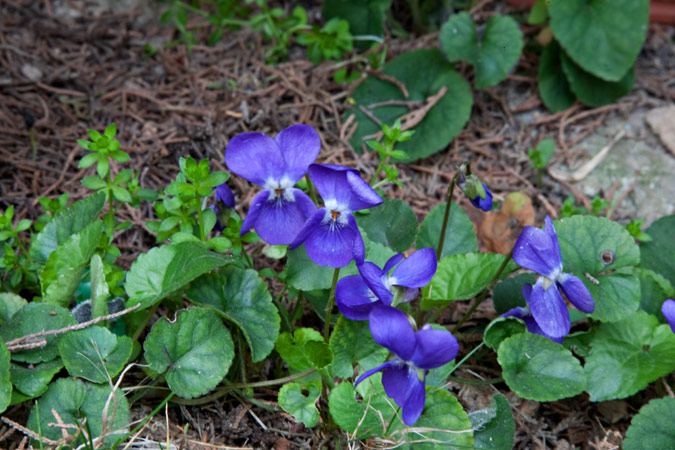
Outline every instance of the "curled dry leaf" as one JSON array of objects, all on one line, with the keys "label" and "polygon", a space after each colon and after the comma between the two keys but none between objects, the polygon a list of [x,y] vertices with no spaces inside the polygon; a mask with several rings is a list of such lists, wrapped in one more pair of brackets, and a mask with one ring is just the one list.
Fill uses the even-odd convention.
[{"label": "curled dry leaf", "polygon": [[508,194],[499,211],[486,213],[485,218],[478,228],[478,235],[479,239],[485,246],[487,251],[507,254],[512,248],[523,227],[534,224],[535,215],[531,200],[524,192],[514,192]]}]

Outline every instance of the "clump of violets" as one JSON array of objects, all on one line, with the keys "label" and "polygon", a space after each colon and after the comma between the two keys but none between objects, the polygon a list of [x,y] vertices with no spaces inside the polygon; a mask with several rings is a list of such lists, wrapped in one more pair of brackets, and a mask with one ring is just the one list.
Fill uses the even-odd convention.
[{"label": "clump of violets", "polygon": [[460,172],[459,179],[457,184],[469,199],[473,206],[484,211],[490,211],[493,205],[492,194],[488,187],[474,174],[465,175],[464,172]]},{"label": "clump of violets", "polygon": [[242,224],[241,233],[243,234],[253,227],[262,239],[272,245],[286,245],[291,243],[301,229],[306,220],[316,211],[316,207],[310,198],[301,190],[293,187],[305,174],[310,164],[314,162],[320,152],[320,139],[316,131],[308,125],[298,124],[287,127],[278,133],[274,139],[261,133],[252,132],[239,134],[228,143],[225,154],[225,161],[229,169],[234,173],[265,189],[254,197],[246,217]]},{"label": "clump of violets", "polygon": [[670,326],[674,334],[675,332],[675,300],[671,299],[667,299],[662,305],[661,311],[663,315],[666,319]]},{"label": "clump of violets", "polygon": [[343,315],[352,320],[367,320],[374,303],[383,303],[389,306],[395,306],[403,302],[408,302],[416,298],[420,288],[426,286],[431,280],[436,271],[437,262],[434,250],[429,248],[424,248],[414,252],[406,259],[399,253],[390,258],[382,269],[372,262],[367,262],[357,266],[360,274],[343,277],[336,286],[336,300],[338,307]]},{"label": "clump of violets", "polygon": [[531,226],[526,226],[516,241],[513,252],[513,260],[522,267],[533,271],[541,275],[532,288],[528,301],[528,305],[535,322],[546,336],[553,338],[565,337],[570,331],[570,318],[566,303],[562,296],[561,291],[576,308],[585,313],[592,313],[594,309],[594,303],[590,292],[579,278],[571,274],[563,272],[563,265],[557,236],[551,218],[546,216],[544,230]]},{"label": "clump of violets", "polygon": [[[541,328],[535,320],[529,308],[530,307],[516,307],[501,315],[501,317],[515,317],[523,320],[527,328],[530,333],[537,334],[547,338],[557,343],[562,344],[563,340],[563,337],[553,337],[546,334]],[[523,285],[522,293],[527,303],[529,303],[533,287],[530,283]]]},{"label": "clump of violets", "polygon": [[423,411],[425,402],[425,381],[428,370],[442,366],[456,357],[459,349],[459,344],[453,335],[445,330],[434,330],[428,323],[415,332],[408,318],[401,310],[379,303],[374,305],[369,315],[369,327],[375,341],[392,352],[394,357],[383,364],[364,373],[356,381],[355,386],[370,376],[378,372],[382,372],[382,383],[386,393],[402,408],[402,417],[405,424],[411,426],[417,421]]},{"label": "clump of violets", "polygon": [[347,266],[355,258],[358,264],[363,263],[365,255],[365,246],[352,212],[377,206],[383,202],[380,196],[363,180],[355,169],[337,165],[321,164],[311,164],[309,168],[309,175],[324,203],[324,207],[319,209],[308,219],[291,244],[291,251],[304,243],[308,257],[318,265],[336,268]]}]

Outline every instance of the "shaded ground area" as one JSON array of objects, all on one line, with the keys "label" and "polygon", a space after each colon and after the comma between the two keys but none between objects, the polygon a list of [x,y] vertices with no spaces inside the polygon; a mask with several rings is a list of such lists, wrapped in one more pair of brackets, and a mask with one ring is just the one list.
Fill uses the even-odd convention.
[{"label": "shaded ground area", "polygon": [[[15,204],[17,219],[40,215],[39,197],[71,192],[71,202],[90,193],[79,181],[94,171],[77,169],[77,162],[85,153],[76,143],[90,128],[101,129],[116,122],[123,151],[128,151],[143,186],[160,190],[176,176],[179,156],[210,159],[212,166],[224,170],[223,155],[228,139],[241,132],[257,131],[272,135],[292,123],[312,124],[320,133],[323,147],[318,162],[344,164],[371,175],[378,161],[370,155],[357,155],[348,144],[348,97],[354,87],[333,83],[334,62],[313,67],[300,49],[292,49],[293,60],[273,67],[263,64],[261,37],[250,31],[229,32],[215,47],[195,45],[189,54],[183,45],[160,49],[173,38],[173,29],[159,27],[157,5],[143,3],[125,12],[106,12],[97,5],[81,6],[75,2],[22,0],[0,2],[0,210]],[[675,57],[672,28],[652,27],[638,64],[635,90],[616,104],[590,110],[578,104],[559,114],[549,114],[541,107],[536,88],[537,54],[526,53],[507,81],[490,90],[474,92],[474,108],[469,124],[445,151],[400,168],[406,188],[391,187],[386,195],[406,200],[421,217],[443,200],[456,166],[467,158],[500,201],[513,191],[524,191],[532,200],[536,218],[557,214],[565,197],[572,193],[588,208],[593,194],[617,203],[611,218],[624,221],[651,208],[644,203],[657,188],[641,178],[640,166],[630,175],[593,179],[593,183],[567,181],[566,176],[546,177],[540,189],[526,151],[544,137],[555,137],[558,149],[552,165],[568,174],[578,169],[628,123],[625,140],[642,144],[654,154],[644,164],[673,164],[673,159],[644,124],[645,113],[675,100]],[[295,423],[289,415],[263,409],[276,403],[276,389],[256,390],[259,406],[234,397],[200,406],[172,406],[168,411],[168,428],[161,413],[138,437],[133,447],[144,447],[144,438],[165,442],[167,434],[177,448],[211,448],[198,443],[260,448],[319,448],[324,437]],[[631,399],[591,405],[586,396],[542,405],[511,396],[517,424],[516,448],[613,448],[620,440],[633,414],[653,393],[648,390]],[[127,268],[140,252],[147,251],[156,241],[143,224],[153,218],[152,205],[123,209],[119,214],[134,225],[116,235],[115,241],[123,253],[119,263]],[[457,385],[452,388],[468,411],[486,407],[494,388]],[[464,365],[459,375],[466,378],[499,377],[499,367],[485,355]],[[436,34],[405,41],[387,40],[389,58],[411,49],[438,45]],[[233,176],[231,183],[242,215],[256,192],[246,181]],[[502,9],[501,2],[480,2],[480,8],[471,12],[481,20]],[[2,446],[16,447],[22,439],[19,432],[4,424]],[[495,315],[490,305],[482,305],[473,322],[483,324]],[[4,415],[25,424],[26,410],[18,406]],[[442,319],[455,322],[470,305],[459,305]],[[136,418],[144,417],[155,404],[149,398],[146,405],[136,405]],[[502,239],[519,234],[520,224],[513,220]],[[482,213],[465,208],[476,222],[484,221]],[[480,334],[464,336],[469,345],[480,342]],[[161,50],[154,55],[147,51],[148,42]],[[35,134],[35,151],[31,147],[30,126]],[[459,67],[465,77],[472,78],[468,67]],[[467,200],[458,194],[456,200],[464,207]],[[484,248],[493,246],[480,233]],[[657,175],[670,177],[672,172],[663,169]],[[537,30],[524,26],[526,36]],[[660,210],[650,220],[669,212]],[[508,392],[503,383],[494,387]]]}]

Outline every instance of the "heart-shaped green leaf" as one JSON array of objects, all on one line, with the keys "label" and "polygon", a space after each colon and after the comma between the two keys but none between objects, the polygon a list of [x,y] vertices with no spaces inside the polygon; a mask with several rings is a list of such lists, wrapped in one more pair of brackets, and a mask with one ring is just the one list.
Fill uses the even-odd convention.
[{"label": "heart-shaped green leaf", "polygon": [[498,14],[493,15],[488,21],[479,41],[476,26],[468,12],[461,12],[450,17],[441,29],[440,38],[441,48],[451,62],[463,60],[471,63],[475,70],[475,86],[479,89],[487,88],[495,85],[506,78],[507,74],[518,62],[523,46],[523,35],[514,19]]},{"label": "heart-shaped green leaf", "polygon": [[230,334],[217,315],[205,308],[194,307],[177,312],[174,323],[162,318],[153,326],[144,343],[145,358],[154,372],[161,373],[166,372],[166,379],[171,390],[181,397],[191,398],[203,395],[217,386],[229,370],[234,354],[234,345]]},{"label": "heart-shaped green leaf", "polygon": [[303,393],[303,386],[297,383],[289,383],[284,385],[280,390],[278,396],[278,401],[280,406],[294,417],[298,421],[302,422],[306,427],[310,428],[318,425],[319,413],[315,403],[319,399],[321,392],[321,381],[317,380],[310,380],[305,387],[307,394]]},{"label": "heart-shaped green leaf", "polygon": [[571,90],[570,85],[561,64],[561,56],[562,50],[555,39],[545,47],[542,53],[538,68],[538,88],[540,96],[545,106],[552,112],[557,112],[562,111],[572,106],[576,98],[575,94]]},{"label": "heart-shaped green leaf", "polygon": [[312,368],[320,369],[326,366],[332,362],[333,355],[331,349],[323,341],[323,337],[318,331],[308,328],[296,328],[292,336],[288,331],[280,334],[275,347],[282,359],[293,369],[299,371],[303,371]]},{"label": "heart-shaped green leaf", "polygon": [[369,214],[361,215],[357,215],[357,220],[359,227],[363,229],[367,234],[370,240],[384,245],[390,248],[396,252],[403,252],[409,249],[415,240],[418,224],[416,215],[407,203],[399,199],[395,199],[385,198],[383,204],[378,207],[371,210]]},{"label": "heart-shaped green leaf", "polygon": [[675,398],[668,397],[657,399],[653,399],[646,405],[642,407],[637,415],[633,417],[631,424],[626,433],[626,437],[622,444],[625,450],[669,450],[675,448],[675,429],[672,425],[675,421]]},{"label": "heart-shaped green leaf", "polygon": [[675,286],[675,215],[668,215],[657,220],[645,231],[652,237],[652,241],[641,244],[640,248],[641,260],[641,267],[652,270],[668,279],[671,285]]},{"label": "heart-shaped green leaf", "polygon": [[643,389],[651,382],[675,370],[675,336],[668,325],[660,325],[655,317],[639,310],[631,316],[614,323],[603,323],[598,327],[591,343],[592,350],[586,360],[585,370],[589,381],[588,390],[592,401],[602,401],[627,397]]},{"label": "heart-shaped green leaf", "polygon": [[54,216],[54,217],[33,240],[30,247],[29,254],[33,261],[43,264],[46,262],[50,254],[61,244],[65,243],[68,238],[73,234],[77,233],[98,217],[102,210],[105,203],[106,195],[102,191],[98,193],[74,203],[74,204]]},{"label": "heart-shaped green leaf", "polygon": [[514,441],[515,424],[509,400],[503,394],[495,393],[488,408],[470,413],[468,416],[474,430],[474,439],[476,448],[489,450],[488,449],[500,450],[503,449],[512,449]]},{"label": "heart-shaped green leaf", "polygon": [[[17,338],[44,331],[64,328],[77,323],[68,310],[57,305],[51,305],[43,303],[30,303],[14,315],[10,321],[0,327],[0,339],[6,343]],[[58,355],[58,344],[63,335],[45,336],[47,345],[43,347],[18,351],[12,354],[12,360],[33,364],[54,360]]]},{"label": "heart-shaped green leaf", "polygon": [[571,60],[564,52],[560,52],[561,65],[569,84],[571,90],[581,102],[589,106],[597,107],[612,103],[628,93],[632,89],[635,77],[632,66],[621,79],[617,81],[607,81],[597,77],[585,71]]},{"label": "heart-shaped green leaf", "polygon": [[638,277],[640,281],[641,296],[640,305],[640,309],[655,316],[661,323],[665,323],[666,321],[661,312],[661,308],[663,303],[666,299],[675,298],[675,289],[666,278],[651,270],[640,268],[636,268],[635,273]]},{"label": "heart-shaped green leaf", "polygon": [[[335,17],[346,20],[349,24],[349,32],[354,36],[372,35],[377,36],[382,36],[385,13],[389,8],[392,0],[326,0],[323,4],[322,12],[323,18],[326,22]],[[367,48],[373,43],[368,41],[355,41],[354,45],[360,48]]]},{"label": "heart-shaped green leaf", "polygon": [[495,310],[498,314],[502,314],[516,307],[525,307],[527,305],[522,293],[522,289],[525,284],[534,284],[536,280],[534,273],[522,273],[509,278],[504,279],[496,284],[492,292],[493,303]]},{"label": "heart-shaped green leaf", "polygon": [[[500,254],[482,253],[455,254],[444,258],[438,263],[437,271],[432,280],[429,298],[422,301],[422,309],[432,308],[446,302],[451,301],[471,299],[488,286],[490,282],[496,274],[506,257]],[[511,260],[500,276],[505,277],[518,267]]]},{"label": "heart-shaped green leaf", "polygon": [[55,374],[59,372],[63,367],[63,363],[59,358],[51,361],[27,367],[12,362],[10,370],[11,376],[11,380],[15,390],[20,392],[30,398],[37,397],[46,391],[49,383]]},{"label": "heart-shaped green leaf", "polygon": [[13,293],[5,292],[0,294],[0,325],[4,324],[12,318],[14,314],[20,310],[27,305],[27,301],[18,295]]},{"label": "heart-shaped green leaf", "polygon": [[212,306],[222,314],[225,318],[238,326],[241,330],[251,349],[251,356],[254,363],[263,360],[273,349],[278,336],[280,325],[280,317],[265,283],[254,270],[244,270],[233,265],[228,265],[218,273],[207,274],[194,281],[186,293],[187,297],[196,304]]},{"label": "heart-shaped green leaf", "polygon": [[558,236],[565,272],[570,272],[580,278],[589,289],[594,300],[595,310],[590,317],[603,321],[615,321],[627,316],[638,309],[640,298],[640,290],[639,281],[632,272],[631,268],[640,262],[640,251],[631,235],[620,225],[605,218],[577,215],[554,223]]},{"label": "heart-shaped green leaf", "polygon": [[[430,155],[446,147],[460,132],[469,118],[473,101],[469,84],[453,70],[453,65],[447,61],[438,49],[424,49],[405,53],[383,66],[383,73],[396,79],[405,86],[409,95],[406,99],[399,87],[393,83],[374,77],[369,77],[353,91],[352,97],[356,106],[353,110],[346,112],[347,116],[354,114],[358,127],[349,142],[357,153],[361,153],[367,137],[380,132],[381,127],[358,107],[364,108],[382,123],[390,124],[411,111],[407,107],[389,104],[395,100],[425,102],[428,98],[438,94],[442,88],[448,89],[445,93],[415,127],[415,134],[407,141],[397,145],[397,149],[405,151],[408,156],[407,161],[413,161]],[[387,101],[388,105],[372,107],[370,106]]]},{"label": "heart-shaped green leaf", "polygon": [[132,340],[126,336],[117,336],[106,329],[95,325],[84,329],[71,332],[65,335],[59,344],[59,352],[66,368],[71,376],[82,378],[97,383],[103,383],[110,382],[122,369],[131,356],[132,350]]},{"label": "heart-shaped green leaf", "polygon": [[580,393],[586,388],[587,382],[585,373],[578,359],[574,357],[570,351],[542,336],[529,333],[513,335],[500,343],[498,354],[498,361],[502,368],[504,380],[511,389],[522,398],[538,401],[553,401],[574,396]]},{"label": "heart-shaped green leaf", "polygon": [[10,372],[10,364],[11,356],[5,344],[0,341],[0,413],[5,411],[11,400],[12,396],[12,386]]},{"label": "heart-shaped green leaf", "polygon": [[[381,374],[379,373],[368,378],[355,390],[351,383],[343,382],[332,390],[329,397],[329,407],[331,415],[340,428],[363,439],[373,436],[383,436],[387,427],[387,423],[396,412],[397,408],[393,401],[387,397],[381,383]],[[357,391],[363,400],[357,400],[356,395]]]},{"label": "heart-shaped green leaf", "polygon": [[214,253],[206,249],[201,243],[189,242],[183,242],[177,244],[155,247],[145,254],[141,254],[131,267],[126,277],[125,290],[129,298],[126,306],[131,306],[140,303],[142,308],[147,308],[171,293],[184,287],[193,280],[203,274],[234,261],[232,257]]},{"label": "heart-shaped green leaf", "polygon": [[649,0],[551,0],[549,6],[550,23],[556,38],[573,60],[591,74],[608,81],[618,81],[623,77],[636,60],[646,36],[649,7]]},{"label": "heart-shaped green leaf", "polygon": [[79,285],[84,271],[89,264],[90,259],[98,245],[103,229],[103,223],[97,220],[88,224],[80,231],[71,235],[67,240],[51,252],[45,265],[40,273],[40,279],[42,287],[43,302],[68,307],[72,301],[72,297]]},{"label": "heart-shaped green leaf", "polygon": [[[478,252],[478,245],[474,227],[472,222],[457,204],[453,204],[450,211],[448,222],[446,226],[446,231],[441,259],[451,255]],[[432,248],[437,250],[447,202],[443,202],[432,209],[432,210],[424,219],[422,223],[417,237],[416,248]]]},{"label": "heart-shaped green leaf", "polygon": [[389,354],[387,349],[378,345],[373,339],[367,321],[356,321],[340,316],[330,338],[330,347],[333,353],[333,375],[342,378],[351,378],[354,373],[353,363],[357,363],[361,371],[368,370],[384,362]]}]

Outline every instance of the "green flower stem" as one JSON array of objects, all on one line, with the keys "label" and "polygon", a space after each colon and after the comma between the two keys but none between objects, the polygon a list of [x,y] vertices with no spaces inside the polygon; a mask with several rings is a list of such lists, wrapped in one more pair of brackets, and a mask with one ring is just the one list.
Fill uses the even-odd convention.
[{"label": "green flower stem", "polygon": [[444,216],[443,222],[439,239],[439,242],[436,253],[437,260],[440,260],[441,258],[446,233],[446,229],[449,219],[452,201],[452,197],[458,175],[457,173],[453,178],[449,186],[447,196],[447,201]]},{"label": "green flower stem", "polygon": [[385,156],[385,158],[381,160],[378,166],[371,179],[369,184],[374,188],[379,185],[386,180],[382,180],[382,182],[375,184],[377,180],[379,174],[382,170],[386,164],[389,158],[389,156]]},{"label": "green flower stem", "polygon": [[317,197],[315,188],[310,178],[308,172],[305,176],[305,179],[307,183],[309,194],[313,202],[317,205],[318,205]]},{"label": "green flower stem", "polygon": [[247,381],[246,374],[246,367],[245,348],[242,343],[243,337],[240,329],[237,327],[237,338],[238,352],[240,368],[241,380],[244,385]]},{"label": "green flower stem", "polygon": [[397,406],[397,408],[395,412],[389,421],[388,425],[385,432],[382,437],[385,438],[390,435],[389,434],[390,430],[393,424],[396,417],[400,414],[401,408],[402,407]]},{"label": "green flower stem", "polygon": [[109,209],[108,216],[109,238],[111,242],[113,238],[114,228],[114,216],[113,201],[112,184],[112,180],[110,172],[110,168],[108,168],[107,175],[108,193]]},{"label": "green flower stem", "polygon": [[471,315],[486,298],[488,294],[492,289],[496,283],[499,279],[502,273],[506,267],[508,263],[512,258],[513,252],[513,248],[505,259],[492,279],[488,285],[479,295],[472,306],[457,324],[453,327],[452,332],[456,332],[459,328]]},{"label": "green flower stem", "polygon": [[197,204],[198,224],[200,233],[200,238],[202,242],[206,242],[206,238],[204,230],[204,225],[202,215],[201,201],[199,193],[198,193],[196,189],[195,193],[195,197],[197,202]]},{"label": "green flower stem", "polygon": [[326,307],[326,313],[324,331],[324,340],[327,345],[329,343],[330,329],[332,310],[334,306],[335,302],[335,295],[336,285],[338,280],[340,268],[336,268],[334,271],[331,289]]},{"label": "green flower stem", "polygon": [[234,383],[217,389],[211,394],[195,399],[186,399],[178,398],[173,401],[176,403],[186,405],[201,405],[209,403],[219,398],[233,390],[250,388],[263,387],[285,384],[310,374],[316,371],[316,369],[312,368],[305,371],[277,379],[256,382],[240,383]]}]

